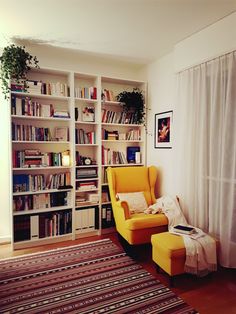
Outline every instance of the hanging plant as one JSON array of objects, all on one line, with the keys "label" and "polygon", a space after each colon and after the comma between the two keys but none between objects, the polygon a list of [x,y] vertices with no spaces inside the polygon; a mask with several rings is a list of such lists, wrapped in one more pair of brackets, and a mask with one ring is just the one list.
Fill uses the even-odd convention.
[{"label": "hanging plant", "polygon": [[9,81],[14,79],[17,84],[23,84],[24,88],[27,88],[27,82],[26,84],[28,70],[29,71],[33,65],[37,68],[39,68],[38,61],[36,56],[32,56],[25,50],[25,46],[16,46],[15,44],[11,44],[3,49],[3,52],[0,58],[0,75],[2,90],[5,98],[9,98],[10,87],[9,86]]},{"label": "hanging plant", "polygon": [[145,123],[145,112],[144,97],[142,93],[138,88],[134,88],[132,92],[126,91],[124,91],[117,95],[117,101],[119,101],[123,106],[123,110],[126,112],[131,112],[135,113],[135,123],[140,124]]}]

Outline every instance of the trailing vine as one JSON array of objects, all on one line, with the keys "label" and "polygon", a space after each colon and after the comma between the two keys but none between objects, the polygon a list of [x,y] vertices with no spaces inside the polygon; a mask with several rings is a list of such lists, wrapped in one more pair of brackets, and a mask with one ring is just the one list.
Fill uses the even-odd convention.
[{"label": "trailing vine", "polygon": [[25,50],[25,46],[16,46],[15,44],[11,44],[3,49],[3,53],[0,57],[0,77],[3,94],[5,95],[5,98],[9,98],[10,87],[9,84],[9,80],[14,79],[17,83],[21,83],[22,79],[25,88],[27,88],[27,83],[26,83],[28,71],[31,69],[31,66],[36,66],[34,67],[39,68],[38,63],[39,62],[36,56],[31,55]]}]

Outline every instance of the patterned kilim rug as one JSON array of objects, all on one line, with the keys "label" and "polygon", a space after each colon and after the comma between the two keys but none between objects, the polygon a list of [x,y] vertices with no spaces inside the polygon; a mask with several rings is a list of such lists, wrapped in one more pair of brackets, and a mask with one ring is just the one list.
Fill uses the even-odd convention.
[{"label": "patterned kilim rug", "polygon": [[7,259],[0,261],[0,313],[77,313],[81,314],[92,313],[198,313],[145,270],[108,239],[97,241],[24,256]]}]

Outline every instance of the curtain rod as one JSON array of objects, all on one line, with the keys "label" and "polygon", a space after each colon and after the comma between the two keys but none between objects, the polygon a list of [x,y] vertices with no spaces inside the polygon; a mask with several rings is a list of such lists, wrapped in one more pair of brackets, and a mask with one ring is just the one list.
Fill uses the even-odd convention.
[{"label": "curtain rod", "polygon": [[227,55],[231,53],[232,53],[236,52],[236,48],[232,48],[228,51],[223,53],[218,54],[214,57],[208,58],[201,62],[187,67],[179,71],[175,71],[175,74],[178,74],[184,72],[188,70],[193,69],[203,64],[208,63],[214,60]]}]

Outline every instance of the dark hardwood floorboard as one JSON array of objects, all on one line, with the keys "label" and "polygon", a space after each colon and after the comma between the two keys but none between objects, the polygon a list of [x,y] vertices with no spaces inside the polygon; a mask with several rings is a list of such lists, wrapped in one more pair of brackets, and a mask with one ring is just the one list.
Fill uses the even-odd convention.
[{"label": "dark hardwood floorboard", "polygon": [[[228,269],[220,267],[217,272],[209,276],[202,278],[198,278],[188,274],[180,275],[175,278],[174,287],[171,287],[172,290],[189,304],[199,311],[200,314],[236,314],[236,269]],[[116,233],[109,235],[90,237],[72,241],[68,241],[47,245],[13,251],[11,250],[11,246],[7,244],[3,245],[0,245],[0,258],[3,258],[48,250],[65,246],[78,244],[105,238],[110,238],[113,242],[122,247],[120,242]],[[146,245],[137,247],[135,256],[138,263],[140,264],[156,278],[164,284],[169,286],[169,277],[163,272],[156,272],[156,265],[152,262],[151,253],[151,245]]]}]

